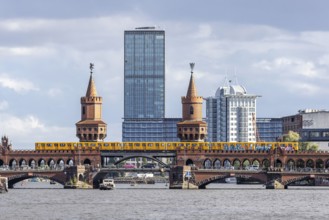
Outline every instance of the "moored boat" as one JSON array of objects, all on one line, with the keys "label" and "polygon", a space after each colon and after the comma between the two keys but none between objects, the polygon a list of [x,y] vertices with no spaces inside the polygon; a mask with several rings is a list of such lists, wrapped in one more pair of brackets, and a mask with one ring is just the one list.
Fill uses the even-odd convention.
[{"label": "moored boat", "polygon": [[115,188],[115,184],[113,179],[104,179],[102,183],[100,184],[99,189],[102,190],[111,190]]},{"label": "moored boat", "polygon": [[236,177],[227,177],[229,178],[225,178],[225,182],[228,183],[233,184],[237,184],[237,180]]},{"label": "moored boat", "polygon": [[5,177],[0,177],[0,193],[3,193],[8,192],[8,179]]}]

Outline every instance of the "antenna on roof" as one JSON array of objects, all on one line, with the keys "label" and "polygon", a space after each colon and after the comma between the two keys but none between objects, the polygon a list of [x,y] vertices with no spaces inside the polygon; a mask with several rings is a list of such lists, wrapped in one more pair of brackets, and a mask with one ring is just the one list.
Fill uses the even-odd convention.
[{"label": "antenna on roof", "polygon": [[229,82],[227,74],[227,67],[225,70],[225,75],[224,82],[226,87],[230,86],[229,85]]},{"label": "antenna on roof", "polygon": [[236,70],[236,66],[234,72],[235,81],[236,85],[239,85],[236,72],[238,72]]}]

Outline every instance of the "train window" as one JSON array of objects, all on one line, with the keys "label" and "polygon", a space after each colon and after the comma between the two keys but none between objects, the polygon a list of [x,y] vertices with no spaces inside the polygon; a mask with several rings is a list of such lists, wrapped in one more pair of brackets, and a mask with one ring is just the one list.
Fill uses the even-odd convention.
[{"label": "train window", "polygon": [[149,147],[152,147],[154,145],[152,144],[148,144]]},{"label": "train window", "polygon": [[141,145],[144,147],[146,147],[146,144],[144,143]]},{"label": "train window", "polygon": [[61,143],[60,146],[63,147],[66,145],[63,143]]},{"label": "train window", "polygon": [[105,145],[106,147],[110,145],[108,143],[104,143],[104,147]]},{"label": "train window", "polygon": [[48,142],[47,146],[50,147],[53,145],[49,143]]},{"label": "train window", "polygon": [[91,146],[96,146],[96,144],[91,144]]}]

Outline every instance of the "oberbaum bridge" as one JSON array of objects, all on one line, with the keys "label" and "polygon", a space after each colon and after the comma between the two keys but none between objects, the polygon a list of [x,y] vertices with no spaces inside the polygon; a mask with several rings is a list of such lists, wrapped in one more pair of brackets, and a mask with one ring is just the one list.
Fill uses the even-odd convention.
[{"label": "oberbaum bridge", "polygon": [[[76,179],[94,188],[98,188],[101,181],[111,172],[169,172],[169,189],[205,189],[206,185],[230,177],[236,177],[238,181],[255,181],[263,184],[269,189],[286,189],[290,185],[305,180],[329,180],[329,152],[315,151],[299,151],[297,142],[266,142],[242,143],[204,142],[207,132],[207,124],[202,119],[202,107],[203,97],[198,96],[193,75],[193,64],[191,64],[191,75],[186,96],[181,98],[182,102],[182,121],[177,124],[177,132],[181,142],[103,142],[107,134],[107,125],[102,120],[102,97],[98,96],[93,78],[93,64],[90,64],[90,77],[86,95],[81,98],[81,120],[76,123],[76,132],[79,142],[57,142],[35,143],[35,150],[13,150],[8,138],[4,135],[1,140],[0,151],[0,175],[8,178],[9,188],[13,188],[14,184],[26,179],[38,177],[49,179],[65,186],[72,186],[72,179]],[[104,166],[110,157],[120,159],[115,161],[114,165],[124,162],[132,158],[146,158],[157,162],[159,166],[155,168],[121,168]],[[172,164],[165,164],[160,158],[172,158]],[[255,166],[260,169],[246,169]]]}]

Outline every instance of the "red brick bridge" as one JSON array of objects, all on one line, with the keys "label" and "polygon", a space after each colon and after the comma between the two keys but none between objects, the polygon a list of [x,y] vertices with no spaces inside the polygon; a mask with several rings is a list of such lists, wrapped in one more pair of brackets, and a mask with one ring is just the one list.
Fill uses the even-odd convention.
[{"label": "red brick bridge", "polygon": [[265,184],[269,188],[277,184],[284,188],[298,181],[313,179],[329,179],[329,152],[299,151],[286,151],[283,149],[279,148],[275,150],[265,151],[202,151],[198,150],[184,151],[177,151],[177,166],[172,169],[170,175],[170,188],[197,188],[201,189],[206,187],[210,183],[230,177],[236,177],[239,179],[256,181]]}]

